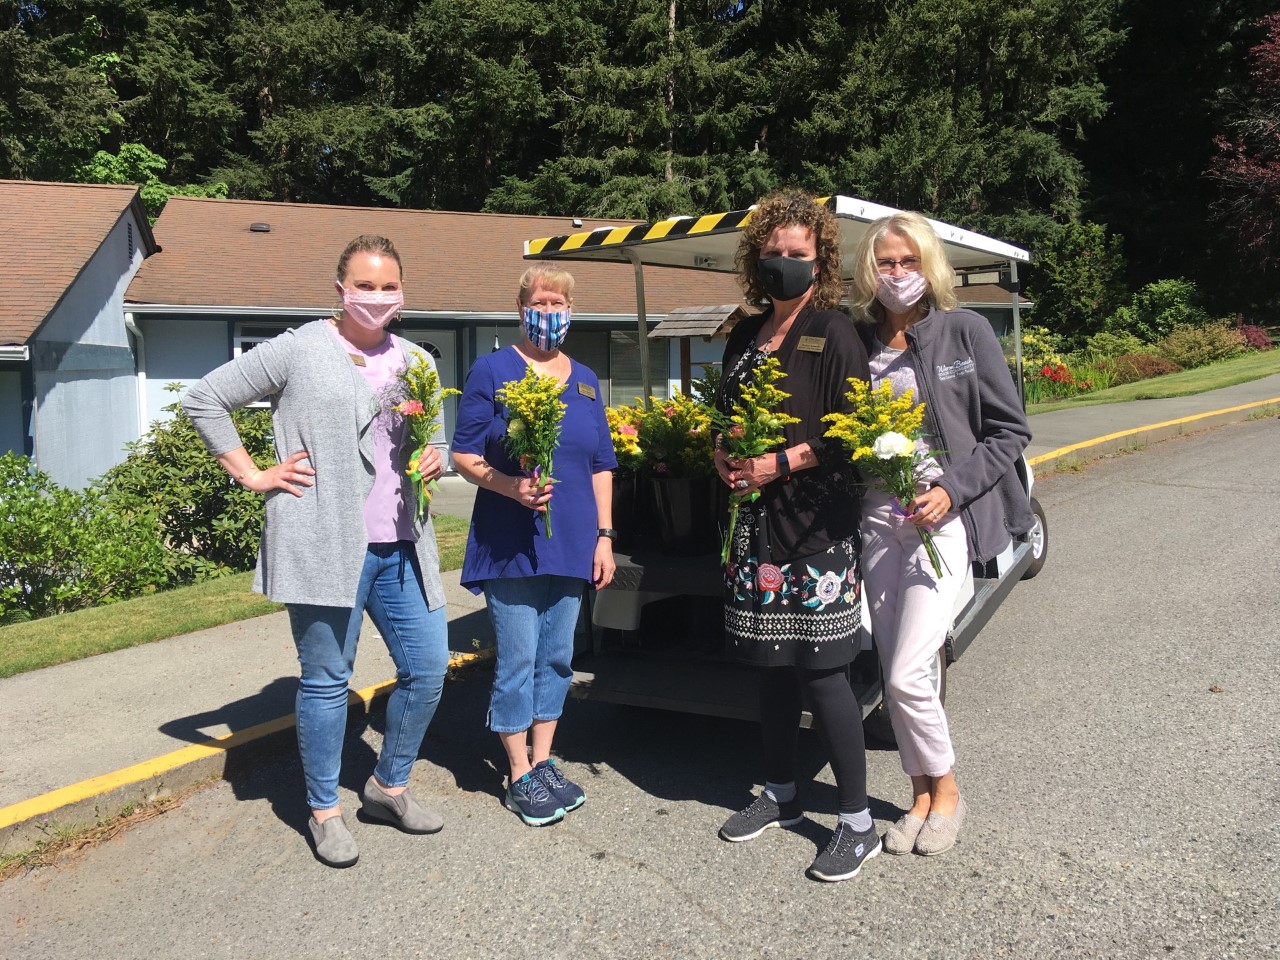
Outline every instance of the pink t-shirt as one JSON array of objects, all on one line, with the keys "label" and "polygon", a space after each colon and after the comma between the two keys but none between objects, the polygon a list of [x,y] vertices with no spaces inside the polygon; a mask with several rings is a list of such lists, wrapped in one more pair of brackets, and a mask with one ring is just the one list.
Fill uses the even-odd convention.
[{"label": "pink t-shirt", "polygon": [[402,464],[407,462],[404,446],[408,439],[408,429],[404,418],[392,408],[400,401],[394,388],[398,375],[406,366],[405,358],[393,338],[389,335],[378,347],[368,350],[358,348],[345,338],[332,323],[328,325],[348,354],[363,358],[363,365],[356,364],[370,388],[379,399],[381,408],[372,425],[375,474],[374,484],[364,504],[364,514],[368,543],[387,543],[414,539],[411,506],[405,503],[402,493]]}]

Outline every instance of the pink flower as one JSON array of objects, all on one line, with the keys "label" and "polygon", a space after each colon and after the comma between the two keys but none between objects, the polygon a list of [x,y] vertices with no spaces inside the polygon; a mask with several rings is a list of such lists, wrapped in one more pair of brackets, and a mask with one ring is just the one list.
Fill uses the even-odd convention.
[{"label": "pink flower", "polygon": [[415,399],[406,400],[396,407],[397,411],[406,416],[423,415],[424,409],[422,402]]},{"label": "pink flower", "polygon": [[674,417],[676,413],[676,409],[672,406],[668,406],[664,411],[665,415],[669,418]]},{"label": "pink flower", "polygon": [[626,436],[638,436],[638,431],[635,426],[628,424],[623,424],[618,427],[618,434]]},{"label": "pink flower", "polygon": [[728,435],[735,438],[742,438],[745,434],[745,427],[739,423],[731,427],[728,432]]},{"label": "pink flower", "polygon": [[763,591],[775,591],[783,585],[783,576],[779,567],[771,564],[761,564],[757,573],[757,587]]}]

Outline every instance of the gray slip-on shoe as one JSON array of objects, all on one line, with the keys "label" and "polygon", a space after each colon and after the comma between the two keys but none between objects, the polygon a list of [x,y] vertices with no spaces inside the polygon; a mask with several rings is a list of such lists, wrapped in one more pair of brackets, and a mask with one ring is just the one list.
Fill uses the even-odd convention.
[{"label": "gray slip-on shoe", "polygon": [[965,819],[967,808],[965,800],[962,796],[953,815],[949,818],[936,813],[930,813],[916,840],[914,851],[925,856],[931,856],[941,854],[949,850],[955,845],[958,833]]},{"label": "gray slip-on shoe", "polygon": [[885,852],[895,855],[901,855],[910,854],[914,849],[917,838],[926,821],[910,814],[906,814],[889,828],[883,838],[883,847]]},{"label": "gray slip-on shoe", "polygon": [[371,776],[363,788],[361,812],[369,817],[393,824],[403,831],[412,834],[429,834],[439,832],[444,824],[441,816],[418,802],[407,789],[395,796],[385,793],[375,779]]},{"label": "gray slip-on shoe", "polygon": [[308,825],[315,844],[315,851],[318,858],[327,865],[339,868],[353,866],[359,858],[359,851],[356,843],[345,823],[343,817],[339,815],[318,823],[313,817],[309,818]]}]

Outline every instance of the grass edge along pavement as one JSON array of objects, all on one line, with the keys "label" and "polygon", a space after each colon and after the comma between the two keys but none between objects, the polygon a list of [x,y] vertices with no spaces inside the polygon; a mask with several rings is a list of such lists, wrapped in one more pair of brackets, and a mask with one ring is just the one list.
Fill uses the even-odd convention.
[{"label": "grass edge along pavement", "polygon": [[[0,679],[35,670],[280,611],[283,607],[251,591],[252,570],[110,604],[0,627]],[[441,516],[435,519],[442,571],[460,568],[469,522],[458,517]]]},{"label": "grass edge along pavement", "polygon": [[[155,806],[174,789],[201,781],[227,777],[235,762],[259,756],[263,750],[293,748],[294,715],[288,715],[239,731],[191,745],[142,763],[74,784],[0,809],[0,863],[38,863],[38,852],[53,837],[66,837],[75,833],[74,818],[81,818],[79,830],[85,835],[120,816],[120,811]],[[1106,455],[1223,424],[1280,415],[1279,397],[1129,429],[1053,450],[1029,461],[1042,475],[1057,470],[1075,468]],[[393,679],[350,694],[350,709],[365,716],[394,685]],[[486,653],[452,655],[450,673],[486,659]],[[27,845],[37,852],[29,855],[22,852]],[[0,865],[0,878],[6,874]]]}]

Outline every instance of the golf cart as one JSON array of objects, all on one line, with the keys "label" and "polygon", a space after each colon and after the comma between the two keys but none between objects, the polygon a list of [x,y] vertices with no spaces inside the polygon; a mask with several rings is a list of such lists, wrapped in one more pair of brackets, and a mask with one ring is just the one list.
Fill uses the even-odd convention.
[{"label": "golf cart", "polygon": [[[746,719],[757,717],[754,669],[729,660],[723,639],[722,572],[718,554],[676,555],[650,544],[615,552],[618,570],[613,583],[594,597],[591,629],[575,650],[572,693],[579,698]],[[645,306],[644,265],[732,273],[741,230],[753,213],[750,209],[693,217],[677,217],[646,224],[598,228],[592,231],[525,241],[525,259],[549,261],[613,261],[633,266],[640,342],[651,336]],[[971,564],[946,642],[936,658],[936,683],[945,691],[945,667],[963,653],[1018,581],[1038,574],[1047,556],[1047,527],[1042,509],[1032,495],[1032,472],[1023,459],[1018,468],[1036,519],[1033,529],[990,562]],[[1022,388],[1018,264],[1030,261],[1026,250],[937,221],[931,221],[959,275],[988,277],[1001,296],[1008,294],[1013,367],[1020,393]],[[861,649],[848,676],[874,736],[892,737],[882,703],[882,685],[864,600]],[[845,278],[851,274],[851,253],[870,222],[895,210],[851,197],[835,196],[818,200],[832,209],[841,227]],[[645,397],[653,394],[648,350],[639,351]],[[688,350],[683,350],[682,381],[688,391]]]}]

